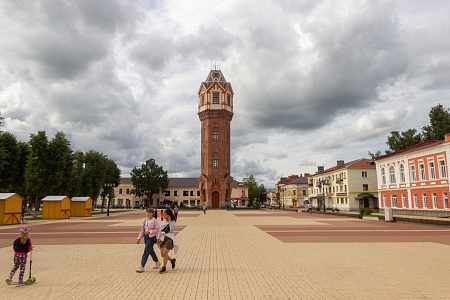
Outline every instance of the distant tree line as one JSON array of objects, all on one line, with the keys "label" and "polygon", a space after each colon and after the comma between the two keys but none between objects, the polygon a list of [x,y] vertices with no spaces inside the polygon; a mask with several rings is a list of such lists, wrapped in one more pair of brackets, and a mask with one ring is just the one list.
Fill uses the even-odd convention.
[{"label": "distant tree line", "polygon": [[[119,184],[121,172],[116,163],[105,155],[93,150],[86,152],[72,150],[70,143],[63,132],[56,133],[53,139],[49,140],[45,131],[39,131],[35,134],[31,134],[28,143],[19,141],[12,133],[0,131],[0,192],[17,193],[24,197],[30,205],[34,203],[36,216],[39,209],[41,199],[48,195],[62,195],[71,197],[80,196],[88,196],[95,200],[101,195],[103,200],[107,195],[104,193],[111,193],[111,189],[103,189],[105,183]],[[0,130],[4,120],[0,115]]]},{"label": "distant tree line", "polygon": [[[449,108],[445,108],[440,104],[431,108],[429,115],[430,124],[422,127],[422,132],[418,133],[416,129],[410,129],[401,132],[397,131],[391,131],[386,143],[390,149],[385,150],[385,154],[388,154],[402,150],[422,142],[430,140],[443,140],[446,134],[450,132],[450,113]],[[382,155],[380,149],[376,153],[367,152],[374,159],[379,156]]]}]

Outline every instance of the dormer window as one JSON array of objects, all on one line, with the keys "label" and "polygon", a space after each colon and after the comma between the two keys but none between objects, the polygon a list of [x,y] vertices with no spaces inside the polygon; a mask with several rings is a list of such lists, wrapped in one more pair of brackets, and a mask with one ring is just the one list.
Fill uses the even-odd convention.
[{"label": "dormer window", "polygon": [[213,93],[213,104],[219,104],[219,93]]},{"label": "dormer window", "polygon": [[213,80],[219,80],[220,76],[219,72],[215,72],[212,74]]}]

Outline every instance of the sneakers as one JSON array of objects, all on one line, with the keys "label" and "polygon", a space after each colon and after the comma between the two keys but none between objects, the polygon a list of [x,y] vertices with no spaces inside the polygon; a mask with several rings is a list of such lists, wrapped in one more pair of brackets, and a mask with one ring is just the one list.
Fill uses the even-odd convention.
[{"label": "sneakers", "polygon": [[17,287],[21,287],[26,285],[26,283],[22,281],[21,281],[17,283]]},{"label": "sneakers", "polygon": [[176,268],[175,267],[175,264],[176,260],[175,258],[171,260],[172,269]]},{"label": "sneakers", "polygon": [[137,268],[136,271],[136,272],[140,273],[144,272],[144,267],[141,266]]},{"label": "sneakers", "polygon": [[10,284],[12,280],[11,277],[7,277],[5,280],[7,284]]},{"label": "sneakers", "polygon": [[152,268],[155,269],[156,269],[160,267],[161,263],[158,261],[156,261],[155,264],[156,265]]},{"label": "sneakers", "polygon": [[160,271],[158,272],[161,274],[162,274],[167,272],[166,267],[162,267]]}]

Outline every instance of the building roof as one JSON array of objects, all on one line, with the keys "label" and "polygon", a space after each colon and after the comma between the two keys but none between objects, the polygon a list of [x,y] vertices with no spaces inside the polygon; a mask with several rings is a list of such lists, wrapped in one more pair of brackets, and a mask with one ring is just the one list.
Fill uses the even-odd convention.
[{"label": "building roof", "polygon": [[402,150],[376,157],[375,160],[379,160],[387,158],[393,156],[401,155],[412,152],[421,150],[435,146],[441,144],[445,142],[444,140],[428,140],[430,141],[426,141],[413,145]]},{"label": "building roof", "polygon": [[68,198],[68,196],[46,196],[46,197],[41,200],[44,201],[61,201],[66,198]]},{"label": "building roof", "polygon": [[359,158],[361,159],[354,160],[347,163],[345,163],[341,165],[337,165],[325,170],[322,172],[317,172],[313,175],[318,175],[335,171],[341,169],[361,168],[365,168],[374,169],[377,167],[373,164],[371,159],[363,158]]},{"label": "building roof", "polygon": [[85,202],[89,200],[91,198],[89,197],[74,197],[70,200],[76,202]]}]

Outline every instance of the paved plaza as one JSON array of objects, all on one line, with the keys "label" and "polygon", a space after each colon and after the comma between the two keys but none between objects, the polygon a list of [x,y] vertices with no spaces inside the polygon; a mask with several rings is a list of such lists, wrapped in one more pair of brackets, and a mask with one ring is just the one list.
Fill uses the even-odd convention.
[{"label": "paved plaza", "polygon": [[[208,211],[206,215],[199,211],[180,211],[176,235],[180,247],[175,270],[168,265],[168,272],[163,275],[152,269],[151,258],[144,273],[136,273],[143,250],[142,244],[134,251],[135,244],[145,213],[139,210],[106,216],[65,220],[29,222],[29,226],[35,249],[33,254],[32,276],[36,277],[36,283],[20,288],[3,284],[0,289],[0,299],[237,299],[450,299],[450,227],[399,223],[284,211],[262,210]],[[13,263],[12,241],[18,236],[19,225],[0,226],[0,265],[4,279],[8,275]],[[28,278],[29,264],[27,264],[26,278]]]}]

